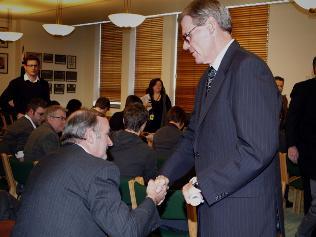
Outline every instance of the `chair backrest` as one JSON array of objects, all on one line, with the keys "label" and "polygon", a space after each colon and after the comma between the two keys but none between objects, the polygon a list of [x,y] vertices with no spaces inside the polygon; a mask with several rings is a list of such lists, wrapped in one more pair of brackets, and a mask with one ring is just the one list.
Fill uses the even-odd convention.
[{"label": "chair backrest", "polygon": [[127,204],[129,206],[131,206],[132,203],[131,202],[129,186],[129,179],[127,178],[121,178],[120,180],[120,184],[119,189],[121,196],[121,200]]},{"label": "chair backrest", "polygon": [[9,188],[9,193],[16,198],[18,197],[16,190],[17,184],[17,183],[14,178],[10,163],[9,159],[10,159],[8,155],[5,153],[1,153],[1,158],[5,173],[7,181]]},{"label": "chair backrest", "polygon": [[286,160],[286,153],[279,153],[280,169],[281,177],[282,193],[284,197],[284,194],[285,190],[287,183],[288,185],[288,174]]},{"label": "chair backrest", "polygon": [[[143,177],[136,177],[136,178],[129,180],[128,182],[130,193],[130,197],[132,206],[132,210],[133,209],[137,208],[137,204],[140,203],[145,199],[146,195],[146,188],[144,185],[144,181]],[[137,187],[135,189],[135,183]]]},{"label": "chair backrest", "polygon": [[34,166],[34,162],[32,161],[25,161],[21,162],[17,159],[14,157],[12,157],[9,159],[12,170],[12,171],[14,178],[18,184],[25,185],[30,174]]},{"label": "chair backrest", "polygon": [[186,208],[186,204],[182,193],[181,190],[177,190],[173,191],[169,191],[167,195],[163,204],[163,211],[161,217],[162,219],[181,220],[186,220],[187,218]]}]

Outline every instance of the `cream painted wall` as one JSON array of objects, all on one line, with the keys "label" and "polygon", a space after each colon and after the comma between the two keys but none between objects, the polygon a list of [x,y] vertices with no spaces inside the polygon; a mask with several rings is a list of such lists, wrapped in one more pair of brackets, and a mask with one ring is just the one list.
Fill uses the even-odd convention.
[{"label": "cream painted wall", "polygon": [[[75,69],[67,69],[66,65],[60,65],[52,63],[43,63],[42,69],[49,69],[65,71],[70,70],[77,71],[77,84],[76,93],[66,93],[66,82],[58,82],[65,84],[65,93],[62,95],[51,94],[51,99],[59,101],[64,107],[70,99],[75,98],[81,100],[84,106],[91,107],[93,102],[96,98],[94,97],[98,74],[97,73],[98,57],[96,57],[99,45],[94,42],[99,42],[99,26],[93,26],[77,27],[71,35],[66,37],[54,37],[50,35],[42,28],[41,23],[26,20],[22,20],[17,23],[16,29],[24,33],[23,38],[10,46],[10,50],[12,47],[12,52],[9,53],[12,60],[9,68],[10,72],[4,79],[4,83],[1,82],[1,93],[7,85],[9,81],[19,75],[20,66],[21,50],[24,45],[25,52],[31,52],[46,53],[70,55],[76,56],[77,64]],[[16,46],[15,53],[14,52],[14,46]]]},{"label": "cream painted wall", "polygon": [[287,95],[288,99],[291,91],[295,83],[311,78],[313,77],[312,68],[312,61],[316,54],[316,16],[312,17],[297,7],[292,3],[288,3],[284,4],[279,4],[271,5],[270,12],[269,40],[268,57],[268,64],[274,75],[284,77],[285,81],[284,93]]}]

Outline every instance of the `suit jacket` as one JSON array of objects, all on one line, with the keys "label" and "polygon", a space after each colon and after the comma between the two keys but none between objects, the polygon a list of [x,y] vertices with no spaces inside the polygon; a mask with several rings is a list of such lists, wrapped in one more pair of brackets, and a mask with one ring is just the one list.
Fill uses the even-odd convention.
[{"label": "suit jacket", "polygon": [[298,148],[299,154],[299,165],[304,175],[316,180],[316,171],[315,173],[316,165],[315,151],[316,143],[316,113],[315,109],[316,99],[316,78],[312,79],[295,84],[291,93],[291,100],[287,117],[286,128],[287,143],[288,147],[295,146]]},{"label": "suit jacket", "polygon": [[37,161],[42,159],[49,153],[54,151],[60,147],[60,143],[58,135],[48,123],[44,123],[41,125],[31,133],[24,148],[24,160],[27,161]]},{"label": "suit jacket", "polygon": [[138,136],[134,134],[127,132],[123,130],[119,130],[121,131],[114,132],[111,137],[113,142],[113,147],[110,148],[109,153],[111,158],[118,167],[120,171],[121,176],[126,178],[130,178],[139,176],[143,177],[147,181],[152,178],[155,178],[157,174],[157,162],[155,154],[151,148]]},{"label": "suit jacket", "polygon": [[19,151],[23,151],[28,138],[34,129],[33,125],[31,123],[27,118],[23,116],[19,119],[15,121],[12,125],[9,126],[3,138],[3,141],[0,142],[0,152],[2,152],[14,154],[18,152]]},{"label": "suit jacket", "polygon": [[194,165],[196,172],[198,183],[205,201],[198,209],[199,215],[199,235],[217,237],[245,237],[262,236],[267,237],[276,236],[278,218],[282,220],[281,190],[278,154],[278,138],[279,116],[281,105],[281,99],[272,75],[267,65],[259,58],[241,48],[235,40],[229,47],[223,59],[212,83],[211,90],[206,97],[206,90],[207,70],[203,75],[198,85],[192,117],[188,128],[180,145],[174,154],[166,163],[161,173],[170,178],[171,182],[178,178]]},{"label": "suit jacket", "polygon": [[158,226],[159,216],[155,206],[151,199],[147,198],[144,201],[137,209],[131,210],[121,200],[119,189],[119,169],[112,163],[93,156],[87,153],[79,145],[71,144],[63,147],[56,152],[51,154],[36,165],[30,176],[25,191],[22,196],[22,201],[21,206],[18,212],[17,222],[14,228],[12,237],[54,237],[58,236],[79,237],[103,237],[107,234],[112,237],[132,237],[145,236]]}]

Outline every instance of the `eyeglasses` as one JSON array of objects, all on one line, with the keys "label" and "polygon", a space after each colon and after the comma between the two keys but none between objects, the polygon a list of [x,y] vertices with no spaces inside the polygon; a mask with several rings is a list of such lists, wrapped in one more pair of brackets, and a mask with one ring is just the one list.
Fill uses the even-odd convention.
[{"label": "eyeglasses", "polygon": [[194,26],[189,32],[183,34],[183,40],[187,43],[189,44],[191,39],[192,33],[197,27],[201,26],[202,25],[198,25]]},{"label": "eyeglasses", "polygon": [[60,116],[48,116],[50,117],[62,120],[63,121],[67,120],[66,119],[66,117]]},{"label": "eyeglasses", "polygon": [[43,113],[35,112],[40,116],[43,116],[45,114]]},{"label": "eyeglasses", "polygon": [[29,65],[25,65],[28,67],[32,67],[37,68],[39,66],[37,65],[31,64]]}]

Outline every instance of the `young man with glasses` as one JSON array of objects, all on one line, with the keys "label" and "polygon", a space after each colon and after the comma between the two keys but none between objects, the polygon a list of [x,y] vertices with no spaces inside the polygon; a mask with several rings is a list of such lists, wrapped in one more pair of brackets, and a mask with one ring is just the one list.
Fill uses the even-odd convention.
[{"label": "young man with glasses", "polygon": [[4,110],[9,112],[13,111],[17,116],[19,118],[25,114],[27,105],[32,98],[40,98],[49,103],[50,101],[49,87],[48,82],[44,80],[39,78],[40,60],[36,56],[30,55],[24,59],[24,64],[25,74],[11,81],[0,97],[0,107]]},{"label": "young man with glasses", "polygon": [[56,151],[60,146],[60,140],[58,134],[63,131],[65,125],[66,117],[66,110],[62,107],[58,105],[54,105],[47,108],[45,112],[45,122],[40,126],[32,132],[28,139],[24,149],[24,161],[36,161],[40,160],[45,156],[51,152]]},{"label": "young man with glasses", "polygon": [[194,166],[197,175],[190,182],[183,187],[183,194],[188,204],[198,207],[199,236],[226,237],[250,237],[257,236],[266,237],[277,236],[277,229],[283,229],[282,216],[281,190],[278,155],[278,137],[279,115],[281,107],[281,98],[274,81],[273,75],[264,61],[255,55],[242,48],[231,36],[232,26],[228,9],[224,7],[216,0],[194,0],[182,13],[179,19],[184,39],[183,49],[191,53],[197,64],[205,64],[210,66],[202,76],[196,91],[194,110],[188,127],[176,151],[166,162],[156,182],[162,184],[171,183],[183,176]]}]

